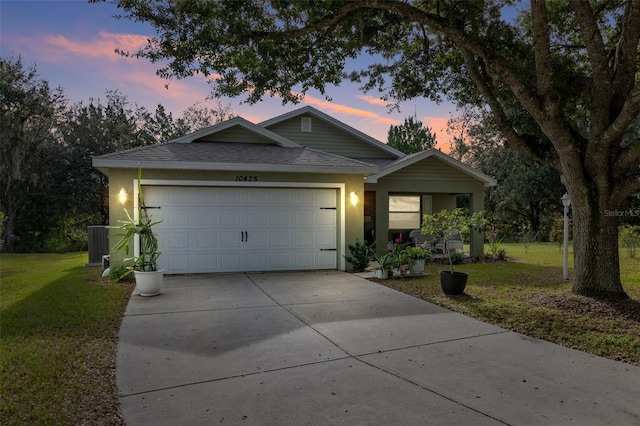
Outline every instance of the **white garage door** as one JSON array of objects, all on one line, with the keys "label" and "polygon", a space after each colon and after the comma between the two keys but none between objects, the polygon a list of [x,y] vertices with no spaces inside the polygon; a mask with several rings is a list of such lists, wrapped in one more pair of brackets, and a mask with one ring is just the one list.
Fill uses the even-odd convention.
[{"label": "white garage door", "polygon": [[157,208],[148,210],[154,220],[162,220],[157,229],[161,254],[158,265],[168,273],[187,273],[319,269],[337,269],[336,251],[337,245],[336,222],[336,189],[280,188],[183,187],[177,186],[147,186],[143,188],[146,206]]}]

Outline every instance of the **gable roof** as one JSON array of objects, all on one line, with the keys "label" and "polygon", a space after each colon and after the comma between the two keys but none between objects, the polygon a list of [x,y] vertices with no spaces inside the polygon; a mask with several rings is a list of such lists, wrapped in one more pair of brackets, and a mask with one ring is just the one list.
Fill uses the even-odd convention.
[{"label": "gable roof", "polygon": [[407,155],[350,126],[311,106],[306,106],[298,109],[264,121],[257,125],[266,128],[290,119],[307,114],[324,121],[333,126],[379,150],[392,155],[398,158],[402,158]]},{"label": "gable roof", "polygon": [[455,159],[437,149],[431,149],[409,155],[380,170],[376,173],[365,177],[365,183],[377,183],[378,179],[384,177],[411,165],[431,157],[435,158],[443,162],[469,176],[484,183],[485,187],[497,186],[497,181],[493,178]]},{"label": "gable roof", "polygon": [[93,166],[97,168],[139,168],[194,170],[231,170],[277,172],[367,174],[378,170],[375,166],[355,160],[303,147],[284,147],[272,144],[218,143],[165,143],[136,148],[93,158]]},{"label": "gable roof", "polygon": [[294,142],[249,121],[241,117],[235,117],[228,120],[172,140],[171,140],[166,143],[189,143],[196,142],[200,139],[212,134],[217,133],[236,127],[240,127],[247,131],[265,139],[265,142],[271,142],[284,147],[300,147],[302,146]]}]

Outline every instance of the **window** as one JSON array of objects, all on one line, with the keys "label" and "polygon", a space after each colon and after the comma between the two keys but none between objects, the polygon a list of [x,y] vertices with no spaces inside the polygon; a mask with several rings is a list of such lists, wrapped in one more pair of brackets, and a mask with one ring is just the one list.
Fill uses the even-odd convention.
[{"label": "window", "polygon": [[421,225],[421,196],[409,196],[389,195],[389,229],[418,229]]},{"label": "window", "polygon": [[301,117],[301,132],[311,132],[312,130],[312,118],[310,117]]}]

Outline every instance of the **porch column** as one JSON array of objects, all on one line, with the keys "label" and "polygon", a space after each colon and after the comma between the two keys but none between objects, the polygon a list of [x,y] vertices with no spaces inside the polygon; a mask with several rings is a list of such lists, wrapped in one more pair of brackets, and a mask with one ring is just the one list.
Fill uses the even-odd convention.
[{"label": "porch column", "polygon": [[[473,230],[470,234],[470,254],[473,256],[483,257],[484,253],[484,233]],[[484,210],[484,187],[479,190],[475,191],[470,194],[471,201],[470,212],[472,214],[480,212]]]},{"label": "porch column", "polygon": [[387,252],[387,248],[389,224],[389,200],[388,191],[377,189],[375,196],[375,230],[376,252],[379,254],[383,254]]}]

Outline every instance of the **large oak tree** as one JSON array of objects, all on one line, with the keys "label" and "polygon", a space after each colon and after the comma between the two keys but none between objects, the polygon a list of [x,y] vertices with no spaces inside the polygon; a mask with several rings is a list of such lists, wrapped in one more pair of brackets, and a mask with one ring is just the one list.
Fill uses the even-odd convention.
[{"label": "large oak tree", "polygon": [[[367,0],[343,1],[267,0],[230,1],[220,0],[114,0],[127,18],[150,23],[158,32],[141,51],[129,53],[159,63],[159,75],[169,78],[182,78],[199,73],[213,78],[213,90],[218,94],[235,96],[246,93],[248,101],[256,102],[266,95],[279,96],[285,101],[297,101],[311,88],[322,91],[346,78],[362,82],[364,90],[378,89],[387,100],[398,101],[421,96],[436,100],[442,95],[460,104],[487,104],[509,147],[531,158],[553,166],[561,172],[573,205],[575,266],[573,292],[584,295],[626,297],[620,279],[616,213],[627,198],[640,190],[640,138],[632,123],[640,113],[639,41],[640,37],[640,1],[533,0],[526,4],[507,0],[481,1],[427,0],[399,1]],[[366,57],[370,65],[362,69],[351,69],[357,57]]]}]

